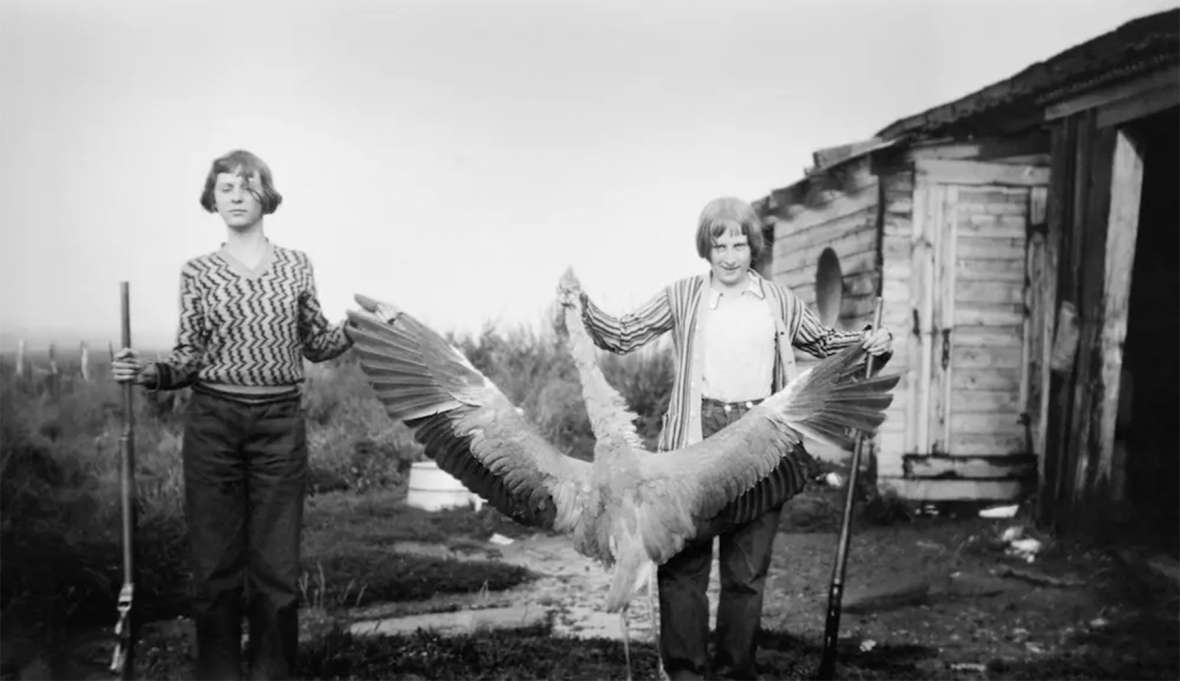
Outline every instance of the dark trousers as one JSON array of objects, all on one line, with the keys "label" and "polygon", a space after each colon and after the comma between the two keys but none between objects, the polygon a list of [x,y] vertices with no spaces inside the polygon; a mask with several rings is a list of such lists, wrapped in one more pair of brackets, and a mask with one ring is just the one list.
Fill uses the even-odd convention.
[{"label": "dark trousers", "polygon": [[191,543],[193,578],[193,611],[197,640],[196,679],[237,679],[242,676],[241,661],[242,616],[247,616],[249,632],[248,674],[253,679],[284,679],[293,676],[298,636],[300,541],[307,466],[305,425],[298,396],[265,404],[250,404],[194,391],[189,407],[182,449],[184,469],[186,513]]},{"label": "dark trousers", "polygon": [[[755,658],[756,638],[760,625],[764,588],[781,508],[777,507],[748,523],[720,535],[720,592],[712,670],[719,676],[731,678],[756,678]],[[691,543],[658,569],[661,637],[660,648],[664,668],[672,678],[703,675],[709,670],[708,657],[709,625],[707,591],[711,568],[713,541],[709,539]],[[739,418],[748,409],[737,405],[726,412],[719,404],[708,401],[702,406],[702,434],[707,437]]]}]

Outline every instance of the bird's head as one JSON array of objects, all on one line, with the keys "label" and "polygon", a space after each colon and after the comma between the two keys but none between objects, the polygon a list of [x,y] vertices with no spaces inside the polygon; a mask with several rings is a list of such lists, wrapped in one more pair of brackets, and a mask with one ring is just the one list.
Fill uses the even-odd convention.
[{"label": "bird's head", "polygon": [[571,266],[567,268],[560,278],[557,290],[557,299],[559,304],[566,307],[577,307],[581,302],[582,291],[580,283]]},{"label": "bird's head", "polygon": [[402,312],[399,308],[389,303],[377,300],[362,294],[356,294],[354,297],[355,301],[366,311],[376,316],[383,322],[392,324],[401,316]]},{"label": "bird's head", "polygon": [[556,292],[556,302],[553,313],[553,321],[555,330],[560,338],[564,338],[568,335],[567,314],[580,315],[584,297],[579,280],[573,271],[572,267],[568,267],[562,275],[559,281]]}]

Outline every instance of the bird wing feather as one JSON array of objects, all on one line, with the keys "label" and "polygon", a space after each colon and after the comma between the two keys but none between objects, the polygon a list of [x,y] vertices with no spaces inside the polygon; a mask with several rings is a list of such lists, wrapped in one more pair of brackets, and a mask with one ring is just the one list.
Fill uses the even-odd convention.
[{"label": "bird wing feather", "polygon": [[495,385],[470,364],[466,357],[425,324],[387,304],[360,295],[356,298],[366,312],[350,311],[348,332],[363,372],[391,419],[404,421],[432,459],[442,468],[503,513],[524,524],[566,532],[575,530],[590,491],[591,464],[561,453],[536,432]]},{"label": "bird wing feather", "polygon": [[746,413],[742,418],[703,441],[681,449],[641,458],[642,481],[637,490],[641,499],[646,549],[655,562],[662,563],[678,552],[688,540],[713,534],[730,525],[744,523],[779,505],[801,490],[806,480],[806,453],[801,450],[803,434],[847,448],[852,443],[855,430],[872,434],[883,420],[899,375],[864,377],[864,350],[857,345],[828,358],[800,375],[783,389]]}]

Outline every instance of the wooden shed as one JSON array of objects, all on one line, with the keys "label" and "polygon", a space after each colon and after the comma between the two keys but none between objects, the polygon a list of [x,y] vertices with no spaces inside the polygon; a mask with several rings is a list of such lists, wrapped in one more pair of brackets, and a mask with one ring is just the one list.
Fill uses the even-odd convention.
[{"label": "wooden shed", "polygon": [[[868,324],[875,296],[883,296],[886,324],[896,333],[892,368],[905,376],[874,446],[877,486],[917,501],[987,501],[1020,499],[1037,490],[1044,520],[1058,523],[1126,495],[1134,457],[1154,460],[1144,470],[1171,471],[1170,486],[1159,483],[1153,497],[1177,508],[1176,438],[1162,455],[1149,453],[1167,434],[1154,426],[1137,451],[1115,446],[1116,434],[1147,428],[1142,403],[1155,401],[1153,412],[1167,411],[1160,395],[1169,394],[1171,433],[1180,412],[1176,400],[1178,259],[1176,203],[1180,85],[1180,9],[1140,18],[958,100],[894,122],[869,140],[817,151],[803,178],[756,201],[774,248],[759,268],[815,306],[824,320],[847,329]],[[1143,354],[1123,362],[1128,327],[1137,338]],[[1133,375],[1134,390],[1119,385]],[[1135,295],[1143,299],[1137,322]]]}]

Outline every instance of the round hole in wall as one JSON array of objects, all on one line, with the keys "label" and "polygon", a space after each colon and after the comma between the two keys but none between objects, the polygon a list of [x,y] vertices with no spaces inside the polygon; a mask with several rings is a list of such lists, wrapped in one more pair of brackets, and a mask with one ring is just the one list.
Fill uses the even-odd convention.
[{"label": "round hole in wall", "polygon": [[843,287],[842,274],[838,257],[832,248],[826,248],[819,257],[816,275],[816,305],[821,323],[827,326],[834,326],[839,314],[843,293]]}]

